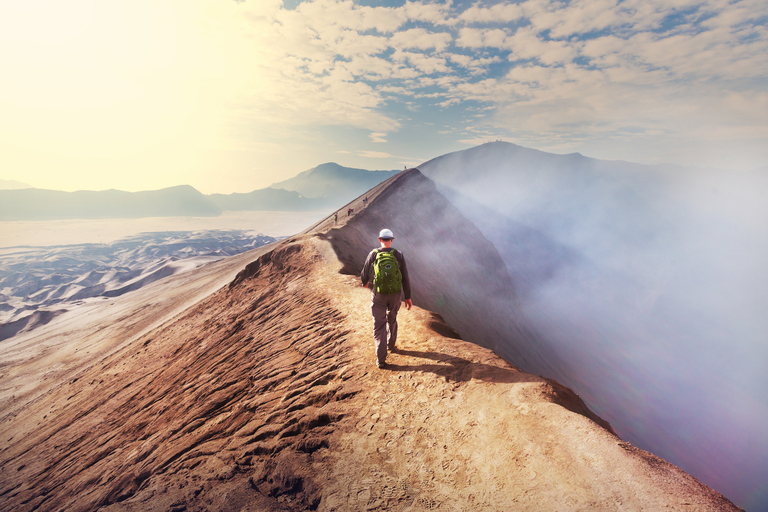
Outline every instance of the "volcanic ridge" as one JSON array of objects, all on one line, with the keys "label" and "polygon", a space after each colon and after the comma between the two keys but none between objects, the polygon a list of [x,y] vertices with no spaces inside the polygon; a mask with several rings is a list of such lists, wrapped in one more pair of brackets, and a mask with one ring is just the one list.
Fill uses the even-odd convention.
[{"label": "volcanic ridge", "polygon": [[[548,378],[521,371],[494,354],[496,335],[535,347],[537,334],[503,308],[514,311],[515,291],[493,246],[416,169],[397,174],[350,204],[354,216],[329,217],[297,236],[148,285],[103,306],[113,312],[92,312],[99,321],[55,319],[40,329],[5,340],[0,346],[0,510],[175,510],[339,510],[533,510],[740,510],[724,497],[664,460],[624,442],[569,389]],[[361,287],[356,274],[379,229],[386,225],[398,235],[395,246],[404,250],[412,277],[415,308],[401,311],[399,350],[389,355],[387,369],[376,369],[372,344],[369,291]],[[544,349],[522,363],[551,376],[557,367]],[[486,284],[485,295],[462,295],[461,282],[469,278]]]}]

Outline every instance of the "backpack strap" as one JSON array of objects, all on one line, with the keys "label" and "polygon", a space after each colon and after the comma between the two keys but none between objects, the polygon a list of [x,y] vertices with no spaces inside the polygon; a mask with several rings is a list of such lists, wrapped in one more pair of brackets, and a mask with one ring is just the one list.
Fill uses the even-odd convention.
[{"label": "backpack strap", "polygon": [[[375,262],[378,255],[382,252],[380,249],[381,248],[377,248],[373,250],[374,255],[374,259],[373,262]],[[394,248],[392,248],[392,251],[390,251],[392,254],[396,256],[397,252],[398,251]]]}]

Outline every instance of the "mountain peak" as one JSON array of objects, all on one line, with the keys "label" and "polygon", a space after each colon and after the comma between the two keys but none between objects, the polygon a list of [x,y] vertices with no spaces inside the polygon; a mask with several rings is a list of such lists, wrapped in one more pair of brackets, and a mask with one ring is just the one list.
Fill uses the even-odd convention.
[{"label": "mountain peak", "polygon": [[22,182],[14,180],[6,180],[0,179],[0,190],[13,190],[33,188],[32,186]]},{"label": "mountain peak", "polygon": [[329,162],[315,167],[287,180],[273,184],[270,188],[295,191],[308,198],[314,198],[335,196],[340,198],[339,204],[343,204],[376,185],[399,171],[370,171],[362,169],[345,167],[333,162]]}]

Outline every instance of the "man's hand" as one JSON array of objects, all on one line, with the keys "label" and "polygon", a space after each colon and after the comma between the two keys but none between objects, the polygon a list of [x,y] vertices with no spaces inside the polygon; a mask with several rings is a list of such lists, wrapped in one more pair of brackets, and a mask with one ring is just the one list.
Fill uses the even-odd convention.
[{"label": "man's hand", "polygon": [[407,310],[410,310],[412,306],[412,300],[410,299],[406,299],[404,302],[405,305]]}]

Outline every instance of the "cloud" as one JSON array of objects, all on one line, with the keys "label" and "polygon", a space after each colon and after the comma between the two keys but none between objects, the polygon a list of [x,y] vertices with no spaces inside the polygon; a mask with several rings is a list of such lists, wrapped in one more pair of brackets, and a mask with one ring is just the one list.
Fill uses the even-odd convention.
[{"label": "cloud", "polygon": [[367,158],[381,159],[385,159],[394,158],[394,156],[390,154],[385,152],[371,151],[364,150],[362,151],[358,151],[358,155]]},{"label": "cloud", "polygon": [[487,73],[490,66],[502,61],[501,57],[497,55],[486,57],[468,55],[457,53],[452,53],[447,56],[448,60],[460,68],[464,68],[469,72],[470,76],[475,76]]},{"label": "cloud", "polygon": [[537,33],[548,29],[552,38],[561,38],[573,35],[600,31],[609,27],[616,26],[628,20],[623,15],[631,11],[615,0],[578,0],[565,4],[561,4],[553,2],[526,2],[525,7],[533,28]]},{"label": "cloud", "polygon": [[439,56],[433,56],[416,52],[397,51],[393,54],[392,59],[398,62],[407,63],[414,68],[424,74],[428,75],[436,73],[447,73],[451,71],[447,65],[446,58]]},{"label": "cloud", "polygon": [[386,143],[387,141],[386,137],[388,133],[384,132],[371,132],[370,134],[370,138],[372,142],[377,143]]},{"label": "cloud", "polygon": [[394,47],[404,49],[408,49],[429,50],[433,49],[439,52],[445,50],[453,38],[451,34],[443,32],[439,33],[431,33],[421,28],[415,28],[395,33],[388,42]]},{"label": "cloud", "polygon": [[490,47],[503,48],[505,41],[510,35],[504,30],[496,28],[481,29],[473,28],[462,28],[459,32],[459,37],[457,41],[457,45],[463,48],[479,48]]},{"label": "cloud", "polygon": [[430,23],[436,26],[450,24],[452,17],[450,3],[447,2],[443,4],[430,2],[407,1],[402,10],[403,14],[412,22]]},{"label": "cloud", "polygon": [[481,23],[496,24],[507,24],[511,22],[519,20],[525,16],[525,11],[521,4],[507,3],[500,3],[487,7],[482,7],[476,4],[465,10],[456,17],[456,23],[477,24]]},{"label": "cloud", "polygon": [[[441,108],[481,101],[495,108],[485,121],[510,135],[519,133],[521,124],[541,131],[542,139],[556,133],[559,139],[578,126],[575,142],[594,136],[626,137],[633,131],[650,137],[713,119],[712,109],[724,114],[729,106],[716,98],[715,90],[725,88],[731,93],[753,90],[748,81],[760,79],[768,67],[768,38],[764,24],[753,22],[765,18],[765,8],[755,0],[742,0],[725,5],[721,0],[681,0],[672,4],[658,0],[578,0],[567,3],[550,0],[477,4],[464,8],[456,4],[410,1],[399,7],[368,7],[349,0],[319,0],[302,2],[294,11],[276,8],[252,29],[259,47],[269,49],[259,77],[276,89],[258,96],[259,112],[273,112],[272,120],[290,122],[294,119],[329,124],[344,124],[376,132],[397,130],[401,124],[388,107],[411,97]],[[697,121],[690,123],[670,119],[671,112]],[[701,106],[714,99],[719,106]],[[424,112],[425,105],[408,105]],[[736,114],[729,121],[738,124]]]},{"label": "cloud", "polygon": [[293,13],[307,21],[312,20],[314,26],[336,26],[355,30],[361,32],[373,30],[382,33],[393,33],[407,21],[407,17],[402,9],[386,7],[376,7],[360,6],[349,0],[344,1],[330,0],[317,0],[300,3]]},{"label": "cloud", "polygon": [[546,65],[551,65],[569,63],[573,62],[578,55],[578,46],[568,41],[563,41],[540,38],[533,29],[526,28],[518,30],[513,36],[506,39],[503,44],[504,48],[510,49],[509,60],[537,60]]}]

